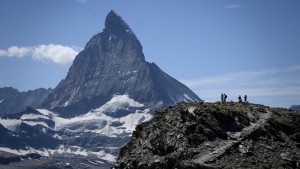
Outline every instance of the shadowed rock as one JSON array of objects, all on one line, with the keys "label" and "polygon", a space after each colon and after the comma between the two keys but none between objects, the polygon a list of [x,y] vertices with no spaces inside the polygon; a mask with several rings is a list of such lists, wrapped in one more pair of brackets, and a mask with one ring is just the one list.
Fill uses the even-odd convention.
[{"label": "shadowed rock", "polygon": [[253,104],[247,104],[229,103],[225,105],[214,103],[193,103],[187,104],[183,103],[172,107],[158,111],[153,119],[136,127],[136,129],[131,140],[126,146],[121,149],[119,159],[113,168],[118,169],[124,169],[128,168],[135,169],[158,168],[238,168],[295,168],[299,167],[300,161],[300,144],[299,139],[300,125],[300,114],[286,109],[279,109]]}]

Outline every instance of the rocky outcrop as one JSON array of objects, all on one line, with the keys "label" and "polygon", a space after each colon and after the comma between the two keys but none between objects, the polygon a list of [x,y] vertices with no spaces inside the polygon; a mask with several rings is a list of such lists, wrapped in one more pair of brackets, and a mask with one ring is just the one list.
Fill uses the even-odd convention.
[{"label": "rocky outcrop", "polygon": [[182,103],[172,107],[157,111],[153,119],[136,127],[131,140],[126,146],[121,149],[119,158],[113,168],[118,169],[130,168],[130,169],[163,168],[190,168],[261,168],[295,168],[300,167],[300,113],[286,109],[272,108],[261,105],[253,104],[230,103],[226,104],[214,103]]},{"label": "rocky outcrop", "polygon": [[142,45],[126,22],[117,14],[112,10],[107,16],[105,22],[105,27],[101,33],[94,35],[86,45],[84,50],[77,55],[65,79],[60,82],[53,92],[49,96],[44,103],[44,107],[55,111],[66,117],[71,117],[85,113],[92,109],[97,108],[104,104],[112,98],[115,94],[122,95],[127,94],[134,100],[144,104],[146,108],[150,108],[154,110],[155,108],[169,106],[181,101],[192,102],[202,100],[183,84],[168,75],[153,63],[146,62],[142,49]]},{"label": "rocky outcrop", "polygon": [[289,109],[293,110],[300,111],[300,105],[292,105]]},{"label": "rocky outcrop", "polygon": [[9,114],[18,113],[26,109],[27,106],[35,108],[38,108],[45,99],[52,91],[52,89],[44,89],[42,88],[34,90],[30,90],[26,92],[20,92],[16,89],[10,87],[6,87],[4,88],[0,88],[0,114]]}]

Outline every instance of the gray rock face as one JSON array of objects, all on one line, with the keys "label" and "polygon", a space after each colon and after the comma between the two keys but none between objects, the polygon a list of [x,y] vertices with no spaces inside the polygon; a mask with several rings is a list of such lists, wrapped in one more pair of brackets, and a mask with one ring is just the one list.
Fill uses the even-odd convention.
[{"label": "gray rock face", "polygon": [[10,87],[6,87],[4,88],[0,88],[0,114],[9,114],[18,113],[26,109],[27,106],[35,108],[38,108],[45,99],[52,91],[52,89],[44,89],[42,88],[25,92],[20,92],[16,89]]},{"label": "gray rock face", "polygon": [[141,45],[139,41],[133,32],[120,16],[112,11],[107,15],[105,22],[105,27],[102,33],[94,35],[86,45],[84,50],[78,54],[69,70],[67,77],[60,82],[44,103],[44,107],[58,112],[63,116],[73,116],[81,114],[105,104],[115,94],[127,94],[136,101],[142,103],[147,107],[154,108],[160,106],[168,106],[177,102],[184,101],[190,102],[197,101],[202,101],[194,93],[185,86],[159,69],[155,64],[146,62]]},{"label": "gray rock face", "polygon": [[152,120],[137,126],[130,142],[120,150],[120,155],[113,169],[119,169],[174,168],[182,169],[187,168],[191,169],[206,168],[298,168],[300,163],[300,113],[286,109],[279,109],[266,107],[261,105],[251,104],[230,103],[226,104],[214,103],[193,103],[187,104],[183,103],[157,112]]}]

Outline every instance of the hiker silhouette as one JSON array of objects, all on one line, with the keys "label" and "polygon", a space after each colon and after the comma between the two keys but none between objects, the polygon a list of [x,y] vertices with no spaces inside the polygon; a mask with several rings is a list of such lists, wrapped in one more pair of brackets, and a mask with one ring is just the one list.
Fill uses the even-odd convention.
[{"label": "hiker silhouette", "polygon": [[240,95],[239,94],[239,98],[238,96],[239,103],[242,103],[242,99]]},{"label": "hiker silhouette", "polygon": [[224,94],[224,102],[226,103],[227,96],[228,95]]}]

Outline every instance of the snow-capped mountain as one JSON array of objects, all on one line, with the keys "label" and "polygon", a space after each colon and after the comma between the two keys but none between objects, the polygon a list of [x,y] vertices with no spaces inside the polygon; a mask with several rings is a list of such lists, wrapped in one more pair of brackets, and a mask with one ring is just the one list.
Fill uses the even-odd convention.
[{"label": "snow-capped mountain", "polygon": [[[146,61],[142,50],[142,46],[130,27],[123,20],[119,15],[112,11],[106,16],[105,27],[102,32],[93,36],[82,51],[77,55],[67,75],[45,99],[35,107],[40,109],[29,108],[21,113],[2,115],[0,119],[0,158],[3,152],[10,154],[5,156],[16,158],[20,160],[34,157],[51,157],[49,158],[40,158],[43,165],[54,166],[59,168],[63,165],[81,167],[91,165],[109,167],[115,162],[120,148],[129,141],[136,125],[151,119],[155,109],[174,105],[179,102],[202,102],[200,98],[184,85],[164,72],[156,65]],[[0,102],[2,97],[0,94]]]},{"label": "snow-capped mountain", "polygon": [[[37,154],[41,156],[50,157],[68,156],[73,155],[83,156],[87,158],[96,158],[100,164],[105,163],[114,163],[118,154],[118,150],[122,146],[129,140],[131,135],[135,128],[135,126],[152,118],[152,114],[149,114],[149,109],[144,109],[144,105],[131,99],[128,95],[115,95],[112,99],[102,106],[96,109],[90,111],[83,115],[71,118],[66,118],[60,117],[55,113],[45,109],[37,109],[27,108],[27,110],[17,114],[11,114],[3,115],[0,119],[0,137],[2,137],[0,141],[0,151],[8,152],[16,155],[25,156],[28,154]],[[121,117],[114,117],[117,112],[131,112],[125,114]]]}]

